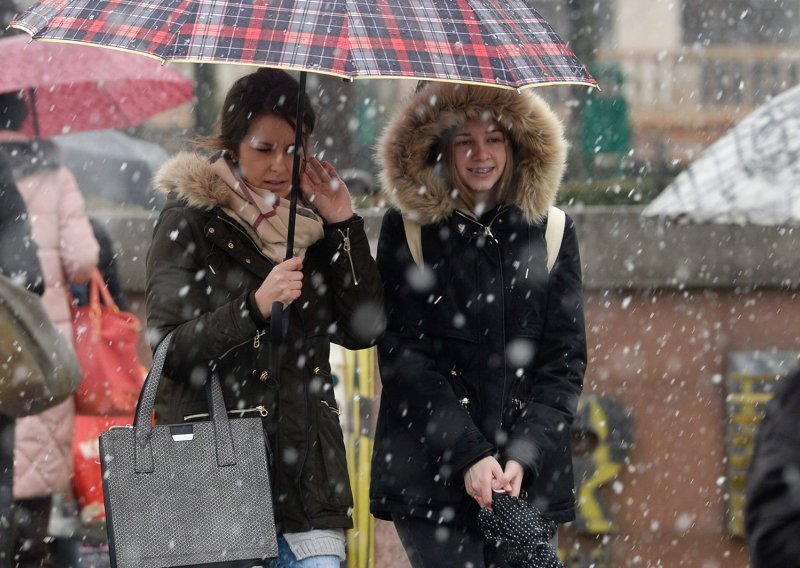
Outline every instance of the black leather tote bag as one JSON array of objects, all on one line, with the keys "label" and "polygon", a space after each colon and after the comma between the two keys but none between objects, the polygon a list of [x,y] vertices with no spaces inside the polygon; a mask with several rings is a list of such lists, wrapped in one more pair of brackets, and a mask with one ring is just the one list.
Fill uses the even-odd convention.
[{"label": "black leather tote bag", "polygon": [[217,376],[211,377],[206,386],[211,420],[186,424],[153,426],[151,420],[158,385],[171,337],[171,332],[160,344],[140,395],[133,426],[113,428],[100,435],[100,451],[111,565],[118,568],[161,568],[183,566],[253,566],[278,555],[265,436],[259,417],[232,419],[228,418]]}]

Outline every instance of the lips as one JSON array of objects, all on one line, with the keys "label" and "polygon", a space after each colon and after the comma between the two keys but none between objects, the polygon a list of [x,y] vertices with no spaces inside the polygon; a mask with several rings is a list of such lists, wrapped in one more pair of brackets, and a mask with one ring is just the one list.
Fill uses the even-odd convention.
[{"label": "lips", "polygon": [[285,186],[290,182],[286,181],[273,181],[265,180],[263,183],[263,187],[268,188],[280,188]]},{"label": "lips", "polygon": [[468,171],[473,174],[478,175],[485,175],[490,173],[495,169],[492,167],[484,167],[482,168],[470,168]]}]

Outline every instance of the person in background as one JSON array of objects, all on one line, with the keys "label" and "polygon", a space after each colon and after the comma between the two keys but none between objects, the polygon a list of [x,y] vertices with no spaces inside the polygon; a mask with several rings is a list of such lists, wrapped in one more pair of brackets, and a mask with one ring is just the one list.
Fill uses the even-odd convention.
[{"label": "person in background", "polygon": [[[0,273],[40,296],[44,291],[44,281],[37,253],[38,249],[32,237],[30,222],[24,200],[20,194],[14,179],[10,159],[0,147]],[[11,566],[13,554],[13,534],[12,529],[14,457],[14,419],[0,413],[0,566]],[[5,115],[7,105],[3,103],[4,97],[0,94],[0,123]]]},{"label": "person in background", "polygon": [[[465,85],[429,83],[395,114],[381,135],[377,152],[385,194],[392,207],[384,216],[376,258],[383,279],[387,328],[378,350],[382,391],[372,463],[370,498],[372,514],[393,521],[413,567],[466,566],[481,567],[497,564],[494,546],[486,546],[476,524],[479,508],[491,508],[494,489],[523,498],[557,524],[576,518],[570,435],[587,363],[581,269],[575,225],[567,216],[559,253],[548,274],[545,232],[549,207],[555,198],[565,166],[566,148],[561,124],[546,103],[533,93]],[[411,252],[414,225],[425,268],[417,268]]]},{"label": "person in background", "polygon": [[[222,107],[219,135],[203,142],[203,147],[216,153],[209,159],[193,153],[182,153],[165,164],[156,175],[155,187],[174,198],[162,209],[147,258],[146,306],[149,338],[154,348],[168,332],[174,332],[167,358],[155,408],[158,423],[180,423],[189,415],[207,411],[204,383],[217,371],[228,409],[247,409],[261,415],[274,458],[271,469],[273,498],[280,556],[268,566],[272,568],[338,568],[345,555],[345,529],[351,528],[353,503],[337,402],[334,396],[329,358],[331,338],[350,350],[372,346],[381,331],[374,325],[382,310],[382,287],[361,218],[353,212],[349,190],[332,166],[311,156],[307,150],[316,119],[307,96],[303,115],[302,174],[293,257],[285,261],[299,83],[283,70],[261,69],[238,80],[228,92]],[[276,376],[269,332],[275,302],[290,314],[287,340],[280,347],[279,371]]]},{"label": "person in background", "polygon": [[752,568],[781,568],[800,565],[800,475],[800,367],[780,381],[773,398],[768,405],[765,418],[758,430],[756,442],[749,468],[746,494],[745,511],[746,540]]},{"label": "person in background", "polygon": [[[15,180],[27,207],[43,273],[45,288],[42,300],[48,314],[64,336],[72,340],[72,332],[69,285],[87,282],[93,268],[97,265],[99,247],[86,214],[83,198],[71,173],[61,164],[54,144],[47,140],[28,141],[15,133],[22,125],[28,111],[21,97],[7,98],[5,130],[0,131],[0,145],[10,158]],[[39,566],[56,566],[54,545],[48,533],[54,494],[69,492],[72,473],[71,450],[74,404],[71,397],[64,402],[40,414],[16,420],[14,451],[14,497],[15,559],[18,567]]]},{"label": "person in background", "polygon": [[[120,283],[112,237],[101,221],[95,218],[89,218],[96,239],[99,245],[99,258],[98,267],[117,307],[122,311],[127,311],[127,301]],[[89,303],[89,285],[71,285],[71,291],[77,306],[83,306]]]}]

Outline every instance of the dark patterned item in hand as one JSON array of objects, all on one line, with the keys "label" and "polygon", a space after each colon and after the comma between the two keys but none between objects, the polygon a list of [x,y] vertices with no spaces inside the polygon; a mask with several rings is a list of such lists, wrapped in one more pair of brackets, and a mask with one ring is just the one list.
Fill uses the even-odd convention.
[{"label": "dark patterned item in hand", "polygon": [[482,530],[487,546],[497,546],[509,566],[516,568],[563,568],[563,564],[557,557],[550,541],[556,533],[556,526],[554,522],[544,517],[536,508],[525,501],[502,492],[494,492],[492,510],[484,508],[478,513],[478,526]]}]

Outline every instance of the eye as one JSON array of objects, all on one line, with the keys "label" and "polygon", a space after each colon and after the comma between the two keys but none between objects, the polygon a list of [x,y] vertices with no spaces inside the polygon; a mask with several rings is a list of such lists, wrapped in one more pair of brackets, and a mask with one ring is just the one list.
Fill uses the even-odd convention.
[{"label": "eye", "polygon": [[464,138],[466,139],[460,139],[456,141],[456,146],[465,147],[470,145],[472,140]]},{"label": "eye", "polygon": [[488,142],[491,144],[502,144],[504,141],[503,137],[499,136],[489,137]]}]

